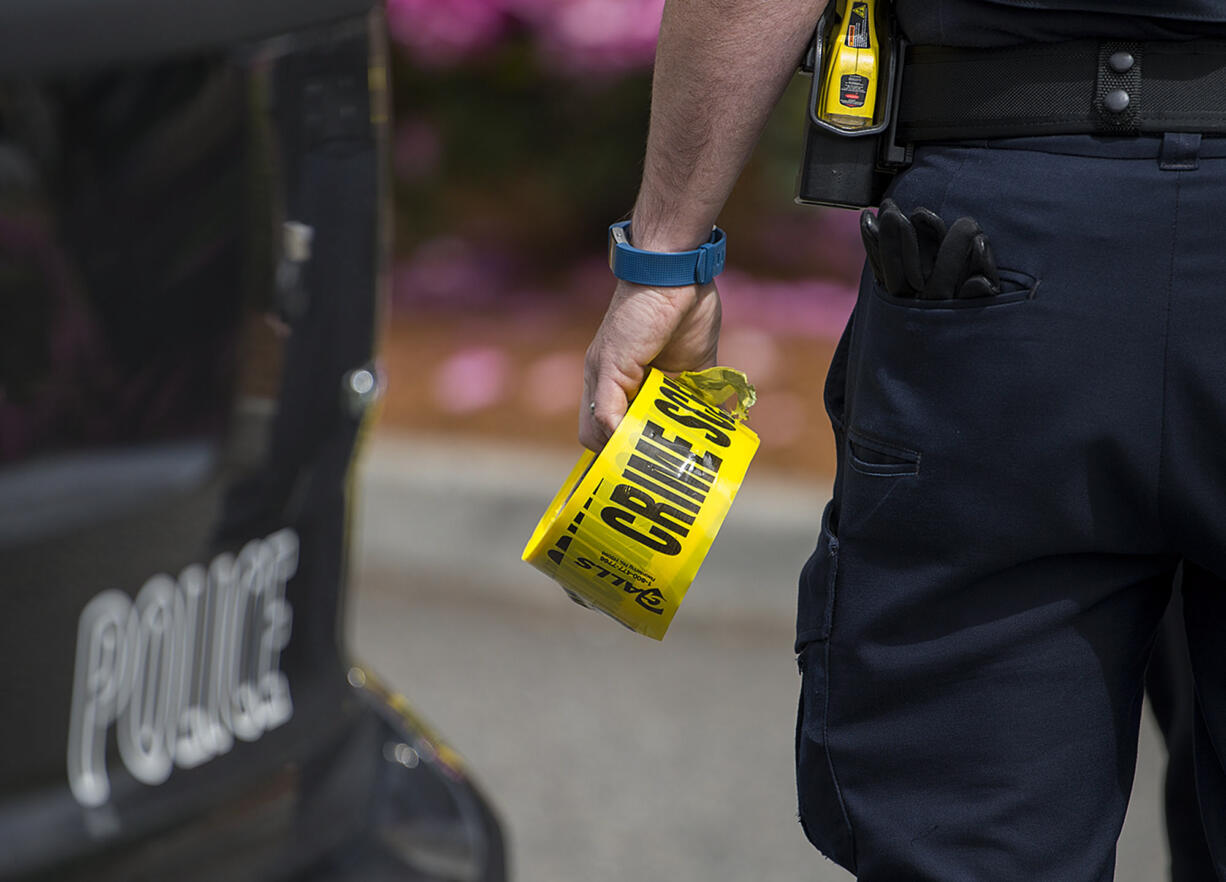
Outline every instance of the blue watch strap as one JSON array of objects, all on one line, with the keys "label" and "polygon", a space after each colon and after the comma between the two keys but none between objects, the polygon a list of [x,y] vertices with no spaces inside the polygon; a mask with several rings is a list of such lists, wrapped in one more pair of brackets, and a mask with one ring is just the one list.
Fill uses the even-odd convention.
[{"label": "blue watch strap", "polygon": [[726,236],[722,229],[715,227],[709,240],[697,249],[680,252],[654,252],[636,248],[628,242],[629,220],[609,226],[609,265],[617,278],[643,285],[673,287],[708,283],[725,268]]}]

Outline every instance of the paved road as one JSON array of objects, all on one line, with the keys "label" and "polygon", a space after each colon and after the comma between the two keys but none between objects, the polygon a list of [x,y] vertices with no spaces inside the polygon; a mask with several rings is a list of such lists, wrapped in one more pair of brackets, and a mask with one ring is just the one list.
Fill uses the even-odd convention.
[{"label": "paved road", "polygon": [[[795,574],[807,553],[826,488],[752,473],[695,585],[662,644],[637,636],[565,599],[560,590],[518,559],[523,543],[572,462],[573,454],[536,451],[497,452],[488,446],[377,435],[363,470],[357,584],[349,627],[358,654],[411,699],[455,743],[498,804],[510,833],[516,882],[741,882],[765,880],[836,882],[852,878],[807,846],[795,818],[791,755],[797,679],[791,648]],[[1158,807],[1162,758],[1153,724],[1146,719],[1132,809],[1120,845],[1116,882],[1156,882],[1166,877]]]}]

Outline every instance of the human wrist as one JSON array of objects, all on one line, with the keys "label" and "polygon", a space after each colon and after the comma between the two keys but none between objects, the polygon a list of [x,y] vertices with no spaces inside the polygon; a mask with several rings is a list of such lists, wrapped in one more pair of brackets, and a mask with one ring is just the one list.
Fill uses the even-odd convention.
[{"label": "human wrist", "polygon": [[651,226],[632,221],[628,230],[631,243],[637,248],[652,252],[668,253],[692,250],[707,242],[711,234],[712,227],[708,225],[701,229],[686,228],[682,229],[659,226]]},{"label": "human wrist", "polygon": [[715,225],[717,210],[712,210],[703,202],[696,202],[685,210],[660,198],[649,198],[645,189],[640,195],[631,217],[630,229],[633,233],[630,241],[635,247],[654,252],[676,252],[694,249],[707,242]]}]

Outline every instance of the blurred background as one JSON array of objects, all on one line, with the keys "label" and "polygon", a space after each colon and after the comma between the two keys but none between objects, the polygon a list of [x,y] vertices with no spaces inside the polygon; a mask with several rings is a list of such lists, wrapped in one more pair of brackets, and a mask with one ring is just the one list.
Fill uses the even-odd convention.
[{"label": "blurred background", "polygon": [[[394,80],[393,171],[395,245],[390,312],[381,352],[389,386],[363,465],[355,598],[349,624],[357,652],[399,688],[450,737],[491,793],[507,825],[515,877],[523,882],[635,880],[849,879],[808,846],[796,821],[791,759],[798,679],[791,649],[796,574],[810,551],[833,474],[832,440],[819,397],[825,369],[853,301],[862,258],[855,213],[792,204],[808,80],[793,83],[720,220],[730,239],[728,269],[719,282],[726,312],[720,362],[746,371],[760,393],[750,421],[763,443],[741,495],[665,641],[656,643],[568,602],[560,590],[518,559],[523,545],[580,451],[575,438],[583,354],[612,288],[605,257],[606,227],[633,206],[646,131],[652,59],[662,0],[388,0]],[[1154,880],[1165,874],[1158,805],[1162,759],[1148,716],[1133,807],[1121,846],[1119,880]]]},{"label": "blurred background", "polygon": [[[383,426],[499,438],[506,441],[568,445],[574,440],[582,354],[611,291],[604,241],[608,224],[627,215],[634,199],[645,139],[652,55],[663,0],[390,0],[389,16],[395,51],[395,131],[396,257],[391,331],[386,351],[393,382]],[[746,371],[763,393],[753,421],[763,440],[762,464],[821,479],[833,468],[828,433],[812,394],[851,305],[862,256],[854,214],[792,205],[803,115],[802,87],[790,93],[721,219],[730,239],[729,271],[720,279],[727,317],[721,359]]]}]

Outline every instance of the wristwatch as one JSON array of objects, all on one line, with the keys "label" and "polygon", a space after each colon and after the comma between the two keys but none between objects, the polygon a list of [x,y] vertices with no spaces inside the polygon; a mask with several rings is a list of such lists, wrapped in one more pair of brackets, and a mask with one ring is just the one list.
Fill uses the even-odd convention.
[{"label": "wristwatch", "polygon": [[710,239],[697,249],[678,252],[654,252],[636,248],[629,243],[628,233],[630,222],[626,221],[609,226],[609,265],[616,278],[648,286],[673,287],[708,283],[725,268],[726,234],[718,227],[714,227]]}]

